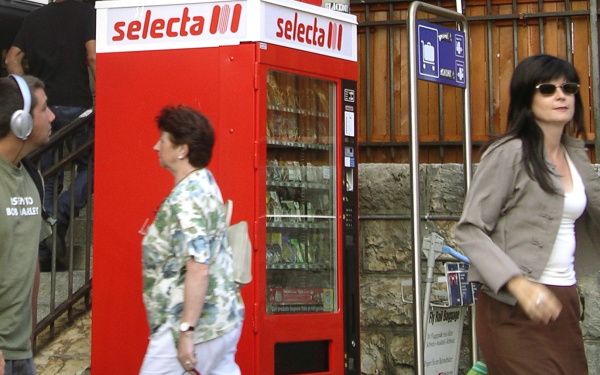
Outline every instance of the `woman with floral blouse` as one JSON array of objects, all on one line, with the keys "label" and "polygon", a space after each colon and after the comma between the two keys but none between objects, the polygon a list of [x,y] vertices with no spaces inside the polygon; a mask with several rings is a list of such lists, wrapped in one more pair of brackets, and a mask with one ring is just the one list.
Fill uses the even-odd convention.
[{"label": "woman with floral blouse", "polygon": [[196,373],[204,375],[217,374],[241,374],[235,359],[236,348],[240,337],[244,315],[244,306],[239,289],[234,280],[231,248],[227,245],[225,210],[220,190],[212,174],[206,167],[211,158],[214,141],[214,131],[208,119],[189,106],[164,107],[156,119],[161,137],[154,147],[158,154],[160,165],[174,175],[174,187],[158,209],[154,222],[148,227],[143,240],[143,295],[151,334],[146,354],[140,371],[141,375]]}]

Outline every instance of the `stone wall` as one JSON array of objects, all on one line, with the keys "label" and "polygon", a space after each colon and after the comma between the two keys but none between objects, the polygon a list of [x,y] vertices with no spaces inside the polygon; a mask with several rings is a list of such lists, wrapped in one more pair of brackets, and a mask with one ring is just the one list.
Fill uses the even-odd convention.
[{"label": "stone wall", "polygon": [[[413,350],[413,329],[412,304],[403,302],[401,296],[401,281],[412,278],[412,261],[410,177],[409,164],[360,164],[359,171],[361,258],[361,326],[362,374],[398,375],[413,374],[414,355]],[[422,220],[420,230],[423,237],[434,231],[443,237],[447,246],[455,247],[452,231],[460,215],[464,198],[463,165],[451,164],[428,164],[420,166],[420,195],[421,215],[428,215],[431,220]],[[600,271],[593,276],[579,281],[586,302],[585,316],[582,326],[591,375],[600,375]],[[466,374],[470,366],[470,317],[467,313],[463,334],[459,374]],[[443,273],[442,262],[438,262],[438,272]]]}]

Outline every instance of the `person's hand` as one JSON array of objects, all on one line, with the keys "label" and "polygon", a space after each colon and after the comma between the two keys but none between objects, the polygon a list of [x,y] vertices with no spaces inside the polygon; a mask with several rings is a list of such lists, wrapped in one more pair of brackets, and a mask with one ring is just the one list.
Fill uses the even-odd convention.
[{"label": "person's hand", "polygon": [[509,292],[517,299],[518,303],[530,319],[534,321],[546,324],[557,319],[562,309],[562,305],[556,297],[547,287],[542,284],[531,281],[522,276],[518,276],[509,280],[506,286]]},{"label": "person's hand", "polygon": [[4,375],[5,373],[5,361],[3,356],[3,352],[0,349],[0,375]]},{"label": "person's hand", "polygon": [[197,359],[195,358],[193,338],[193,333],[190,331],[186,332],[181,332],[178,344],[178,359],[183,367],[186,371],[190,371],[196,367],[197,363]]}]

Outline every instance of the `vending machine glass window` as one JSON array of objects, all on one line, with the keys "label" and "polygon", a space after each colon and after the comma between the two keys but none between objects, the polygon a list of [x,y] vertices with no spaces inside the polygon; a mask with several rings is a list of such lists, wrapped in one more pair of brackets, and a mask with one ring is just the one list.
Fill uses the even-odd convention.
[{"label": "vending machine glass window", "polygon": [[267,314],[326,312],[337,311],[337,295],[336,218],[335,125],[336,83],[325,80],[272,70],[267,73],[267,211],[266,240]]}]

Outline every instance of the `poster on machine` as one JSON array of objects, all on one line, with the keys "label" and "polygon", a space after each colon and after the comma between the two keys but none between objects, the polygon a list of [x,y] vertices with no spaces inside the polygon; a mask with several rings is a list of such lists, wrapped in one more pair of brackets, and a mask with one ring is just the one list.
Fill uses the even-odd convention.
[{"label": "poster on machine", "polygon": [[425,374],[448,375],[457,375],[463,324],[466,308],[461,307],[453,308],[435,309],[430,311],[427,323],[427,328],[425,340],[424,360],[425,370]]}]

